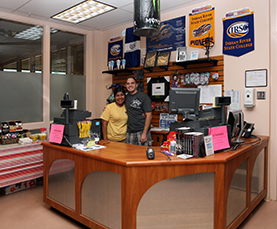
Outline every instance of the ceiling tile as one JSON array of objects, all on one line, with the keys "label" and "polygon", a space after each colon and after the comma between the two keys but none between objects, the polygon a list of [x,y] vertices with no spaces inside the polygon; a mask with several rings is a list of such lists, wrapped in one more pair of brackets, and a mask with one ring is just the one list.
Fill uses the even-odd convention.
[{"label": "ceiling tile", "polygon": [[132,0],[98,0],[101,2],[114,6],[118,8],[120,8],[126,5],[128,5],[134,1]]},{"label": "ceiling tile", "polygon": [[64,1],[58,0],[46,0],[48,1],[42,0],[33,0],[18,9],[19,11],[28,13],[42,16],[47,17],[51,17],[51,16],[60,12],[79,3],[81,1],[79,0],[68,0]]},{"label": "ceiling tile", "polygon": [[105,30],[124,24],[129,23],[133,21],[133,14],[129,12],[119,9],[117,9],[105,14],[104,14],[88,20],[81,23],[79,23],[83,25],[92,27],[98,30]]},{"label": "ceiling tile", "polygon": [[0,0],[0,6],[6,8],[12,9],[14,10],[25,4],[29,2],[31,0],[11,0],[13,1],[9,0],[11,1],[4,0]]}]

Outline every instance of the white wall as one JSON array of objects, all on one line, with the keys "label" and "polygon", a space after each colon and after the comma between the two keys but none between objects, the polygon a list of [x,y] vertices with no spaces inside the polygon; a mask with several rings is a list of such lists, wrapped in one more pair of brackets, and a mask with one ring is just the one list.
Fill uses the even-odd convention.
[{"label": "white wall", "polygon": [[[271,99],[271,83],[277,83],[271,79],[271,69],[275,67],[276,60],[271,66],[270,64],[271,59],[270,52],[270,4],[275,7],[271,10],[274,15],[276,13],[276,0],[255,1],[249,0],[236,0],[230,1],[213,0],[202,2],[201,5],[212,4],[215,8],[215,45],[211,51],[210,56],[222,55],[222,43],[223,27],[222,20],[227,12],[247,7],[254,12],[255,50],[240,57],[224,56],[224,75],[225,79],[224,83],[226,91],[232,89],[241,91],[241,108],[243,109],[246,121],[255,123],[255,129],[253,134],[260,135],[272,135],[276,136],[275,130],[270,128],[271,124],[277,125],[275,121],[276,112],[276,106],[274,102],[277,98],[277,94],[273,93],[275,97]],[[256,91],[266,91],[266,100],[256,100],[256,106],[253,108],[243,108],[243,94],[245,86],[245,71],[255,69],[268,69],[268,87],[256,88]],[[120,35],[125,28],[133,26],[131,21],[130,23],[104,32],[102,34],[102,50],[104,54],[101,58],[99,76],[102,71],[107,70],[107,54],[108,40],[114,36]],[[277,143],[270,141],[269,150],[269,170],[271,174],[269,177],[269,189],[270,197],[276,200],[276,157],[273,149],[277,148]],[[105,90],[105,85],[112,83],[112,76],[107,74],[102,74],[101,84],[99,81],[96,91],[99,96],[98,104],[95,110],[95,118],[100,116],[106,99],[112,92]],[[189,14],[193,8],[201,6],[199,4],[185,7],[161,15],[161,21],[167,20],[181,16],[186,15],[186,25],[188,30]],[[145,38],[141,38],[141,47],[145,49]],[[204,57],[205,50],[200,50],[199,57]],[[175,53],[172,53],[171,60],[175,61]],[[188,44],[188,31],[185,38]],[[189,52],[192,48],[188,47]],[[274,28],[276,31],[276,22]]]}]

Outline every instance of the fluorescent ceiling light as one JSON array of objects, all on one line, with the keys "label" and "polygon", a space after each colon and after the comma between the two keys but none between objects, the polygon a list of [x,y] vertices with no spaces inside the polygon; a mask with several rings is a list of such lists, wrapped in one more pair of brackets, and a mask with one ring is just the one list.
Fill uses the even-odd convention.
[{"label": "fluorescent ceiling light", "polygon": [[[39,26],[36,26],[29,28],[23,31],[19,32],[14,35],[14,38],[30,40],[36,40],[41,38],[43,34],[43,28]],[[51,29],[50,28],[50,33],[55,33],[59,30]]]},{"label": "fluorescent ceiling light", "polygon": [[115,9],[117,8],[94,0],[87,0],[83,2],[81,2],[81,3],[61,12],[51,17],[52,18],[77,24],[78,23],[91,18],[107,12]]}]

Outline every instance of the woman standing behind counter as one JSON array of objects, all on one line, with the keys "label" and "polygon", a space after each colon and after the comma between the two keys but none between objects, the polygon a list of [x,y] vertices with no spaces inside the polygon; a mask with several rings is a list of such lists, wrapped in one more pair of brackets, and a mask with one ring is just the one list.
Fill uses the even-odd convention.
[{"label": "woman standing behind counter", "polygon": [[111,103],[112,104],[107,105],[101,116],[102,122],[102,129],[103,139],[106,140],[110,140],[120,142],[126,142],[127,123],[128,117],[126,112],[126,108],[124,103],[125,101],[125,90],[122,88],[117,88],[114,90],[114,94],[115,102]]}]

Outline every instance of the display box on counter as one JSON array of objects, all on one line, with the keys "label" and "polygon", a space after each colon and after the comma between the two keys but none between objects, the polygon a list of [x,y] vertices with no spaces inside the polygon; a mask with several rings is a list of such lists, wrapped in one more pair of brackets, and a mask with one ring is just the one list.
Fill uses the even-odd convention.
[{"label": "display box on counter", "polygon": [[18,143],[19,142],[19,138],[23,136],[23,125],[21,121],[17,120],[18,121],[9,121],[1,122],[0,125],[0,144],[3,145]]},{"label": "display box on counter", "polygon": [[33,180],[26,181],[11,185],[5,187],[1,189],[2,190],[0,191],[6,195],[10,194],[23,190],[37,186],[36,185],[36,179],[31,179]]},{"label": "display box on counter", "polygon": [[8,144],[12,144],[17,143],[19,142],[19,138],[8,138],[6,139],[0,139],[0,144],[4,145]]}]

